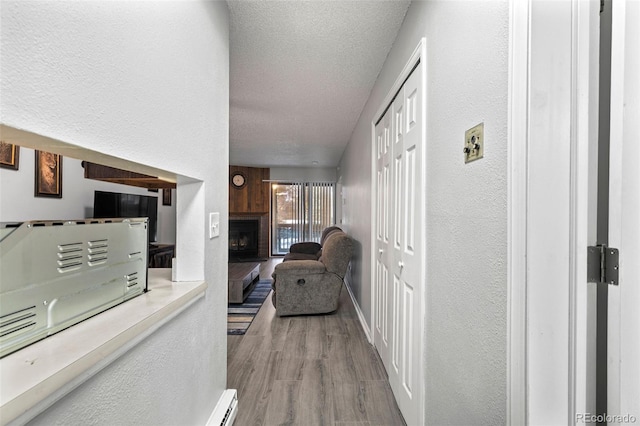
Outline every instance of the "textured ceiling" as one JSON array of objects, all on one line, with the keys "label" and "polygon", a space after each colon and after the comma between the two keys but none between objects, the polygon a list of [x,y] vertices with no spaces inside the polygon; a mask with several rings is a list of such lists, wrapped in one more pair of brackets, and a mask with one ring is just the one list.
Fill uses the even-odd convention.
[{"label": "textured ceiling", "polygon": [[375,81],[400,28],[410,1],[326,1],[312,0],[264,1],[228,0],[231,21],[230,36],[230,164],[267,167],[273,166],[336,167],[339,161]]}]

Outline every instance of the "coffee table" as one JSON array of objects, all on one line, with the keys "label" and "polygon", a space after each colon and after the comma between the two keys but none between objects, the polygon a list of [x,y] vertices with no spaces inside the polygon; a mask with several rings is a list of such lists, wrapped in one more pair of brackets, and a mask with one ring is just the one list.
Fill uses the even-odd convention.
[{"label": "coffee table", "polygon": [[256,262],[243,262],[239,263],[228,263],[228,285],[229,303],[243,303],[244,300],[255,286],[259,279],[260,264]]}]

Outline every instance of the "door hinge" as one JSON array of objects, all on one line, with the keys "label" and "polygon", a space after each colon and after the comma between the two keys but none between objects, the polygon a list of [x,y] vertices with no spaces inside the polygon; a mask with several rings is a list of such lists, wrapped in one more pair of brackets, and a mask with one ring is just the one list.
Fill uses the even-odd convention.
[{"label": "door hinge", "polygon": [[619,249],[608,247],[606,245],[588,246],[587,267],[587,282],[606,283],[613,285],[619,285]]}]

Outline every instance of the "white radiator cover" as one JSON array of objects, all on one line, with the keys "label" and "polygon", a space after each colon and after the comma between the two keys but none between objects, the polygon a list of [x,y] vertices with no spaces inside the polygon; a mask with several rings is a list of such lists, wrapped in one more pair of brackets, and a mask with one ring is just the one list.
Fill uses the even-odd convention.
[{"label": "white radiator cover", "polygon": [[235,389],[226,389],[220,398],[216,406],[207,423],[207,426],[232,426],[237,414],[238,405],[237,392]]}]

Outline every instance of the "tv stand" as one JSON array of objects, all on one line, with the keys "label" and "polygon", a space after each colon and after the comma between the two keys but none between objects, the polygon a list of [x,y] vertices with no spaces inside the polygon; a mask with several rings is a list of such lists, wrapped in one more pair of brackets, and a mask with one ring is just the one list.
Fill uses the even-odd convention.
[{"label": "tv stand", "polygon": [[149,244],[149,254],[148,256],[149,268],[172,268],[172,260],[175,255],[174,253],[175,249],[175,245],[171,244]]}]

